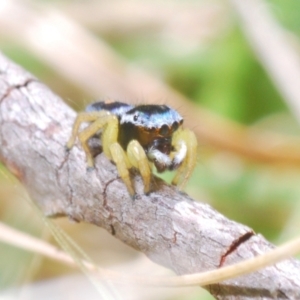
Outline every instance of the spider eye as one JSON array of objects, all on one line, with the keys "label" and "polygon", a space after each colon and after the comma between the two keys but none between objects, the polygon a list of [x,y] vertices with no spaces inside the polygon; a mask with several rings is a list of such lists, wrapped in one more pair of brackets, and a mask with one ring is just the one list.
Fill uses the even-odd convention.
[{"label": "spider eye", "polygon": [[169,127],[165,124],[160,128],[159,133],[160,135],[165,136],[169,133]]},{"label": "spider eye", "polygon": [[179,125],[177,121],[175,121],[172,125],[172,131],[176,131],[178,129]]},{"label": "spider eye", "polygon": [[135,114],[133,117],[134,121],[137,121],[138,119],[138,114]]}]

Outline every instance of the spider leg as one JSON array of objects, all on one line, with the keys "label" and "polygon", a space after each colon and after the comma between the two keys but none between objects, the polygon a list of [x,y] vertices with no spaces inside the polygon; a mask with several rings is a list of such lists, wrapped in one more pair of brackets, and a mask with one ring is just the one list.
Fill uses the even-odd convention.
[{"label": "spider leg", "polygon": [[[86,154],[87,163],[88,167],[94,167],[94,160],[88,145],[88,140],[100,130],[103,129],[101,138],[102,142],[103,151],[107,158],[111,160],[116,164],[119,174],[126,186],[131,196],[134,196],[135,192],[130,179],[130,175],[128,170],[132,167],[124,150],[118,142],[119,123],[116,116],[107,111],[103,110],[103,111],[88,112],[80,113],[76,119],[73,128],[71,137],[67,144],[67,149],[71,149],[74,144],[76,137],[77,136]],[[93,122],[79,133],[78,133],[80,125],[84,122]]]},{"label": "spider leg", "polygon": [[[103,128],[102,141],[103,151],[108,158],[112,159],[111,153],[109,148],[111,144],[117,142],[118,128],[118,119],[113,115],[108,112],[102,114],[102,116],[98,118],[92,123],[77,135],[81,143],[82,147],[86,154],[88,167],[94,167],[94,160],[92,154],[88,145],[88,140],[100,130]],[[108,137],[107,131],[112,135]]]},{"label": "spider leg", "polygon": [[139,143],[137,140],[133,140],[128,144],[127,151],[127,155],[129,160],[133,167],[137,168],[142,177],[144,184],[144,193],[147,194],[150,192],[150,187],[152,175],[151,168],[145,152],[143,148]]},{"label": "spider leg", "polygon": [[126,186],[128,191],[132,197],[136,194],[135,193],[130,177],[129,170],[132,166],[130,163],[128,158],[125,152],[121,146],[118,142],[119,126],[118,118],[114,115],[109,115],[111,116],[109,120],[107,120],[107,124],[104,128],[102,134],[102,138],[103,150],[104,154],[116,164],[119,174]]},{"label": "spider leg", "polygon": [[[174,133],[174,134],[172,143],[177,151],[175,151],[173,160],[176,162],[176,158],[177,160],[182,162],[178,169],[174,178],[172,181],[172,184],[179,185],[179,189],[182,189],[190,177],[196,164],[197,158],[197,141],[196,137],[194,133],[188,129],[181,129]],[[180,152],[184,148],[184,144],[186,148],[186,154],[184,158]]]},{"label": "spider leg", "polygon": [[118,170],[119,174],[126,186],[128,191],[133,198],[135,194],[135,192],[130,178],[129,169],[132,167],[128,159],[126,154],[120,144],[116,142],[112,144],[109,146],[111,154],[112,159],[116,165]]},{"label": "spider leg", "polygon": [[66,147],[69,151],[73,146],[75,142],[76,137],[77,137],[80,125],[85,122],[93,122],[100,118],[109,114],[109,112],[105,111],[96,111],[94,112],[83,112],[79,113],[75,121],[72,129],[72,133],[70,138],[66,146]]}]

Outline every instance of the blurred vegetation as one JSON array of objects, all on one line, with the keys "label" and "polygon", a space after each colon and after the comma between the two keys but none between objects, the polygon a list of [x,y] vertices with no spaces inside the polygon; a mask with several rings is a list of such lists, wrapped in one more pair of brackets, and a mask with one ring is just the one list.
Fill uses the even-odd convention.
[{"label": "blurred vegetation", "polygon": [[[105,40],[122,56],[133,64],[146,69],[159,77],[172,87],[188,97],[192,101],[218,114],[243,124],[293,135],[299,134],[299,126],[289,112],[288,108],[268,76],[256,58],[233,15],[229,15],[229,25],[220,35],[196,47],[187,47],[176,51],[176,47],[181,48],[180,39],[171,44],[152,33],[143,33],[125,37],[119,34],[104,36]],[[273,242],[286,240],[299,232],[300,224],[299,200],[300,192],[300,173],[298,168],[289,166],[264,164],[246,160],[230,153],[200,145],[198,166],[187,188],[187,192],[197,199],[205,200],[227,217],[247,225]],[[12,40],[0,36],[0,50],[26,69],[33,73],[78,110],[82,109],[86,103],[92,100],[88,92],[82,90],[69,81],[57,75],[51,66],[47,66],[31,53]],[[19,209],[21,197],[14,194],[16,183],[11,184],[11,179],[4,168],[0,165],[0,192],[1,220],[17,227],[20,222],[27,231],[36,234],[31,224],[22,218],[24,208]],[[293,38],[299,43],[300,27],[299,11],[300,2],[289,0],[268,1],[270,8],[283,27],[293,32]],[[20,267],[20,262],[16,253],[22,252],[0,244],[0,256]],[[0,270],[6,274],[0,277],[0,287],[10,286],[13,280],[6,280],[12,273],[22,274],[12,267],[8,269],[3,266],[5,262],[0,259]],[[104,254],[110,252],[110,261],[121,261],[118,249],[105,249]],[[28,265],[27,254],[22,256],[23,266]],[[50,272],[40,277],[50,277],[57,271]],[[147,101],[156,101],[144,95]],[[77,226],[73,233],[76,237]],[[200,299],[193,297],[183,299]],[[167,173],[166,178],[171,176]]]},{"label": "blurred vegetation", "polygon": [[150,38],[150,42],[146,37],[138,38],[134,40],[123,40],[114,44],[116,49],[122,52],[126,57],[132,61],[145,62],[151,62],[151,67],[159,69],[159,73],[163,72],[164,80],[175,89],[179,91],[195,102],[199,103],[211,110],[224,116],[245,124],[250,124],[260,119],[269,114],[288,111],[278,92],[257,60],[244,37],[238,28],[235,28],[227,34],[206,47],[206,49],[198,49],[192,53],[181,55],[175,55],[167,49],[154,41]]},{"label": "blurred vegetation", "polygon": [[298,1],[290,0],[268,0],[268,3],[274,14],[279,22],[283,27],[295,33],[295,34],[299,36],[300,34],[300,22],[298,14],[300,8],[300,4]]}]

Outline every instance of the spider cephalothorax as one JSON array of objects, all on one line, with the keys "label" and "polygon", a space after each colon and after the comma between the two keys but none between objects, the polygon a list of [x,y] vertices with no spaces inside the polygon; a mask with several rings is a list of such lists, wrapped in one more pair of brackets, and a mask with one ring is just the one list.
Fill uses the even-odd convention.
[{"label": "spider cephalothorax", "polygon": [[[183,186],[190,176],[194,168],[196,161],[196,155],[197,143],[196,138],[193,132],[187,129],[182,128],[183,119],[176,111],[165,105],[144,105],[134,106],[120,102],[97,102],[88,106],[85,112],[79,114],[74,124],[72,135],[67,145],[68,150],[72,147],[77,134],[87,156],[87,163],[89,167],[93,167],[94,163],[92,155],[87,143],[90,138],[100,131],[103,149],[104,154],[117,165],[118,171],[132,197],[135,193],[129,174],[129,169],[134,168],[138,169],[144,181],[144,189],[145,193],[150,192],[150,186],[152,173],[150,165],[154,164],[158,172],[178,169],[177,173],[172,182],[175,185],[179,184]],[[86,128],[78,134],[79,127],[82,122],[87,122],[92,123]]]}]

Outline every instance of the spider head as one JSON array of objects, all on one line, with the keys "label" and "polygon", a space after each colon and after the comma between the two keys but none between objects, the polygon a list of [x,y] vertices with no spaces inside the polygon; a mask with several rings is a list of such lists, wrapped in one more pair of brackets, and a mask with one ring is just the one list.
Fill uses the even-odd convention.
[{"label": "spider head", "polygon": [[172,134],[183,124],[183,119],[176,111],[165,105],[141,105],[135,107],[122,116],[120,120],[120,125],[127,128],[128,135],[132,138],[136,139],[141,145],[144,148],[149,160],[153,162],[159,172],[163,172],[170,163],[169,155],[173,149],[172,142]]}]

